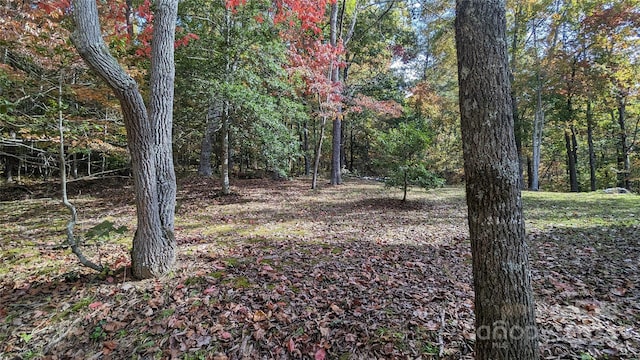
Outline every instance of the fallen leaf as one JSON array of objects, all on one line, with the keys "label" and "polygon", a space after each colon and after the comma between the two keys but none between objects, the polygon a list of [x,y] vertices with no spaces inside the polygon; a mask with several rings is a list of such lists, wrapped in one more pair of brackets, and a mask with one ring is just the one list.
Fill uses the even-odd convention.
[{"label": "fallen leaf", "polygon": [[618,296],[624,296],[627,291],[627,289],[626,288],[618,287],[617,288],[611,289],[610,292],[615,295]]},{"label": "fallen leaf", "polygon": [[253,321],[258,322],[264,321],[268,319],[268,316],[262,310],[258,310],[254,313],[253,317]]},{"label": "fallen leaf", "polygon": [[296,346],[294,341],[291,337],[287,343],[287,349],[288,349],[290,353],[292,353],[296,350]]},{"label": "fallen leaf", "polygon": [[96,309],[102,306],[103,304],[103,303],[99,301],[95,301],[97,302],[94,302],[88,305],[90,309]]},{"label": "fallen leaf", "polygon": [[269,265],[265,265],[261,268],[265,271],[269,272],[273,272],[275,270]]},{"label": "fallen leaf", "polygon": [[349,333],[345,335],[345,341],[348,342],[356,342],[356,335],[351,333]]},{"label": "fallen leaf", "polygon": [[331,304],[330,307],[334,313],[338,314],[336,315],[340,315],[344,314],[344,310],[343,310],[338,306],[334,304]]},{"label": "fallen leaf", "polygon": [[314,356],[314,360],[324,360],[326,356],[326,352],[324,348],[321,348],[317,350]]},{"label": "fallen leaf", "polygon": [[203,291],[204,295],[208,295],[216,291],[216,287],[214,286],[212,286],[208,288]]},{"label": "fallen leaf", "polygon": [[320,332],[323,337],[328,338],[330,334],[330,328],[320,326],[322,327],[319,327]]}]

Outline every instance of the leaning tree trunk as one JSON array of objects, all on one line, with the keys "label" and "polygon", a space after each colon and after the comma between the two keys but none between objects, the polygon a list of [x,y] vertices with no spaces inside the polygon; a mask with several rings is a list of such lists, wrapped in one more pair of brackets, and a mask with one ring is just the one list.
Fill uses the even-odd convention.
[{"label": "leaning tree trunk", "polygon": [[505,31],[506,25],[504,0],[458,0],[456,8],[456,42],[458,61],[459,95],[469,223],[473,263],[476,327],[476,359],[507,360],[537,360],[538,354],[533,294],[519,184],[519,167],[514,134]]},{"label": "leaning tree trunk", "polygon": [[165,274],[173,267],[176,257],[176,243],[174,233],[174,222],[176,186],[171,143],[174,71],[174,41],[177,12],[177,0],[156,0],[151,59],[150,104],[148,113],[137,83],[122,68],[110,53],[101,36],[96,0],[75,0],[73,4],[75,27],[72,37],[75,46],[85,61],[109,86],[120,101],[127,134],[129,148],[131,153],[138,222],[131,253],[133,275],[138,278],[156,277]]},{"label": "leaning tree trunk", "polygon": [[322,143],[324,139],[324,135],[326,124],[326,116],[323,116],[321,125],[319,137],[317,141],[317,144],[315,148],[314,159],[313,171],[312,176],[312,184],[311,189],[317,189],[317,185],[319,166],[321,155],[322,147]]}]

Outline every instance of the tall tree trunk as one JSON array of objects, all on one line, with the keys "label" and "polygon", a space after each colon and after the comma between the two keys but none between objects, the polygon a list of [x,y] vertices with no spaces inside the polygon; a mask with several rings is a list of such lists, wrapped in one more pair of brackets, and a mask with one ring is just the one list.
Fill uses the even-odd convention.
[{"label": "tall tree trunk", "polygon": [[515,143],[505,30],[506,26],[504,0],[456,0],[456,44],[458,59],[459,95],[465,168],[468,215],[473,262],[476,328],[476,359],[483,360],[531,360],[538,359],[538,349],[533,294],[519,184],[519,161]]},{"label": "tall tree trunk", "polygon": [[576,80],[576,75],[578,58],[574,56],[572,64],[570,77],[567,80],[567,87],[566,91],[567,95],[566,110],[565,144],[567,156],[567,163],[570,187],[570,192],[579,192],[578,176],[577,169],[578,164],[577,157],[577,144],[575,127],[574,122],[574,110],[573,106],[574,84]]},{"label": "tall tree trunk", "polygon": [[109,86],[120,101],[132,160],[132,170],[136,195],[137,223],[131,254],[133,275],[138,278],[157,277],[170,271],[176,260],[176,244],[174,232],[175,199],[176,187],[171,142],[174,71],[174,53],[175,27],[177,16],[177,0],[156,0],[155,5],[151,59],[150,94],[150,105],[148,113],[137,83],[122,68],[110,53],[101,36],[96,0],[73,0],[75,28],[72,38],[76,48],[85,61]]},{"label": "tall tree trunk", "polygon": [[[520,188],[524,190],[524,183],[523,170],[524,158],[522,152],[522,141],[524,130],[523,122],[519,115],[517,100],[517,97],[514,89],[512,88],[510,96],[511,96],[512,111],[513,115],[515,139],[516,146],[519,162],[519,180]],[[517,49],[519,32],[520,28],[522,12],[521,4],[517,3],[514,18],[514,27],[511,48],[511,59],[509,77],[511,83],[513,83],[514,75],[517,70]]]},{"label": "tall tree trunk", "polygon": [[590,100],[587,100],[586,118],[587,122],[587,128],[588,146],[589,158],[590,180],[590,191],[596,191],[596,160],[593,139],[594,120],[593,117],[592,104]]},{"label": "tall tree trunk", "polygon": [[225,196],[230,194],[229,166],[229,103],[225,99],[223,107],[222,126],[222,131],[221,135],[222,139],[221,150],[221,168],[222,188],[222,192]]},{"label": "tall tree trunk", "polygon": [[[224,195],[230,195],[229,164],[230,157],[229,150],[229,131],[230,121],[229,117],[230,113],[230,105],[228,99],[225,99],[223,103],[222,116],[222,132],[221,137],[222,141],[221,148],[221,169],[222,191]],[[231,48],[231,30],[233,23],[231,16],[231,11],[229,8],[225,8],[225,44],[227,48]],[[224,80],[225,84],[230,84],[231,70],[232,69],[231,58],[228,50],[225,54],[225,67]]]},{"label": "tall tree trunk", "polygon": [[538,47],[537,28],[535,24],[535,18],[532,21],[532,33],[535,58],[536,84],[536,103],[534,115],[532,141],[532,153],[531,176],[529,189],[535,191],[539,190],[539,174],[541,158],[541,151],[543,131],[545,116],[542,100],[542,79],[540,61],[538,54]]},{"label": "tall tree trunk", "polygon": [[304,161],[304,175],[306,176],[310,175],[311,171],[310,167],[309,150],[309,139],[308,133],[309,131],[307,125],[307,121],[305,120],[303,124],[302,135],[301,133],[302,139],[302,146]]},{"label": "tall tree trunk", "polygon": [[[342,123],[342,110],[339,104],[333,121],[332,136],[332,151],[331,172],[330,181],[331,185],[337,185],[342,183],[341,174],[341,141],[342,137],[341,133]],[[337,46],[338,18],[338,2],[336,1],[331,5],[330,28],[330,40],[331,46],[335,49]],[[331,71],[331,80],[335,83],[339,83],[340,69],[335,63]]]},{"label": "tall tree trunk", "polygon": [[618,123],[620,128],[619,137],[620,146],[618,160],[618,186],[623,188],[630,189],[630,180],[629,182],[630,166],[629,151],[628,147],[626,125],[626,96],[619,94],[617,98],[618,102]]},{"label": "tall tree trunk", "polygon": [[567,125],[564,133],[565,137],[565,146],[567,154],[567,162],[570,187],[571,192],[579,192],[579,187],[577,175],[577,145],[575,131],[575,126],[571,123]]}]

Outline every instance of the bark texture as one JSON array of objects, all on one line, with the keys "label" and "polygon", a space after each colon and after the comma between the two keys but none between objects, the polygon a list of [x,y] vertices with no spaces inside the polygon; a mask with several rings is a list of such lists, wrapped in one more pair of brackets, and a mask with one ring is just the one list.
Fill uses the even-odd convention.
[{"label": "bark texture", "polygon": [[155,9],[150,88],[150,104],[148,112],[136,82],[122,68],[111,54],[101,36],[96,0],[75,0],[73,4],[75,27],[72,37],[75,46],[84,60],[110,87],[120,102],[123,114],[132,161],[138,223],[131,254],[133,275],[138,278],[147,278],[160,276],[168,272],[174,265],[176,256],[176,243],[174,233],[175,197],[176,189],[171,142],[174,70],[173,48],[174,44],[174,33],[177,14],[177,0],[156,0]]},{"label": "bark texture", "polygon": [[[342,183],[341,172],[341,142],[342,136],[341,132],[342,126],[342,115],[341,106],[339,106],[338,110],[333,122],[332,135],[332,150],[331,173],[330,181],[331,185],[338,185]],[[338,2],[336,1],[331,5],[330,28],[330,42],[334,49],[337,45],[338,19]],[[339,83],[340,70],[336,63],[332,68],[330,78],[335,83]]]},{"label": "bark texture", "polygon": [[630,179],[629,181],[630,168],[629,147],[627,138],[626,121],[626,96],[618,95],[618,122],[620,129],[619,135],[620,147],[618,151],[618,186],[623,188],[630,189]]},{"label": "bark texture", "polygon": [[456,8],[456,42],[458,58],[459,91],[468,210],[474,273],[476,332],[476,359],[498,360],[505,359],[533,360],[538,358],[538,349],[533,296],[519,184],[519,161],[515,144],[505,31],[506,25],[504,0],[458,0]]},{"label": "bark texture", "polygon": [[590,100],[587,100],[586,118],[587,122],[587,130],[588,146],[589,158],[590,180],[590,191],[596,191],[596,159],[593,138],[594,121],[593,117],[592,104]]}]

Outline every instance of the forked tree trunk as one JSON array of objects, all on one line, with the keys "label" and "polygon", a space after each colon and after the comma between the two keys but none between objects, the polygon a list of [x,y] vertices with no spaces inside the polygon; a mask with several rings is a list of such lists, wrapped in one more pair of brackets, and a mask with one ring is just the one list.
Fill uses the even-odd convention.
[{"label": "forked tree trunk", "polygon": [[72,37],[75,47],[88,65],[109,85],[120,102],[127,133],[128,145],[131,153],[137,213],[137,228],[133,241],[131,255],[133,275],[138,278],[157,277],[170,271],[176,260],[176,243],[174,233],[174,222],[176,186],[171,143],[174,74],[174,42],[178,0],[155,0],[151,60],[150,93],[149,112],[146,107],[136,82],[122,68],[111,54],[101,36],[96,0],[74,0],[73,5],[75,28]]},{"label": "forked tree trunk", "polygon": [[473,263],[476,327],[476,360],[538,360],[537,336],[533,295],[519,185],[519,161],[515,145],[505,30],[505,6],[503,0],[458,0],[456,8],[456,43],[458,58],[459,95],[469,223]]}]

